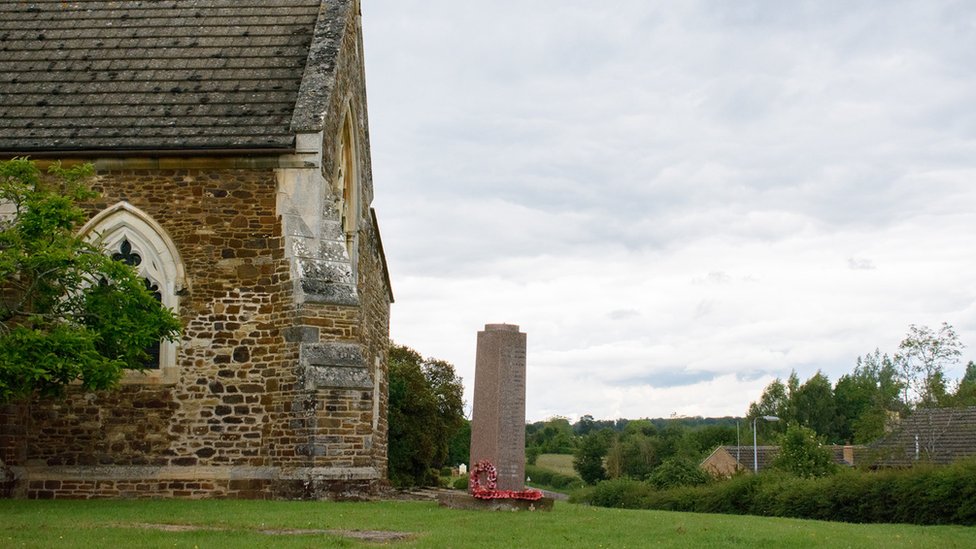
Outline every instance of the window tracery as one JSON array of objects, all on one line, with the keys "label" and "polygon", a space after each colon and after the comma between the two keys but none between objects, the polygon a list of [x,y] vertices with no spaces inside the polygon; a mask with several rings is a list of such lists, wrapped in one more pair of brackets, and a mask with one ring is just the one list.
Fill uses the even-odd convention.
[{"label": "window tracery", "polygon": [[[81,230],[82,235],[101,246],[114,260],[121,261],[135,268],[144,281],[147,289],[164,305],[173,310],[179,310],[179,293],[185,286],[183,266],[174,244],[160,225],[147,214],[126,202],[121,202],[96,215]],[[163,341],[146,350],[151,358],[145,373],[132,372],[123,381],[129,383],[175,382],[178,376],[176,365],[177,343]]]}]

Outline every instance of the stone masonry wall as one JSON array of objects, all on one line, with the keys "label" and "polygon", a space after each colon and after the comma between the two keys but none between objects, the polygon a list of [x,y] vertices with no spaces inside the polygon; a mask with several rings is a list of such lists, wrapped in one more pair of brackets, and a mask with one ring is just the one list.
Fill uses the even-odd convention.
[{"label": "stone masonry wall", "polygon": [[[178,248],[187,274],[179,308],[184,330],[177,357],[179,377],[175,384],[127,384],[115,391],[94,393],[70,389],[64,399],[31,403],[4,425],[0,442],[6,465],[17,471],[20,481],[4,485],[11,496],[32,498],[147,497],[198,497],[295,498],[356,497],[373,492],[386,473],[386,349],[390,300],[383,269],[379,238],[371,216],[366,218],[360,241],[360,307],[295,303],[277,217],[267,214],[274,209],[273,175],[268,172],[236,170],[191,170],[166,172],[101,173],[95,186],[102,196],[87,207],[93,214],[123,199],[148,213],[163,227]],[[312,327],[318,341],[342,341],[360,344],[373,376],[369,388],[308,389],[298,364],[299,345],[307,335]]]},{"label": "stone masonry wall", "polygon": [[[379,234],[370,206],[373,193],[359,14],[350,8],[336,62],[335,79],[323,128],[322,177],[331,182],[342,116],[352,107],[358,148],[359,214],[357,304],[298,299],[302,281],[293,278],[276,202],[276,179],[273,169],[230,169],[197,161],[193,169],[100,171],[96,187],[103,195],[87,207],[92,215],[124,199],[153,217],[172,238],[185,266],[186,284],[180,291],[179,313],[185,327],[177,355],[179,375],[175,384],[127,384],[115,392],[91,393],[71,389],[64,400],[40,402],[0,413],[0,459],[17,479],[5,485],[13,497],[48,498],[137,497],[338,498],[367,496],[385,481],[387,464],[387,355],[391,298]],[[320,380],[302,361],[308,353],[330,354],[326,370],[348,372],[351,377]],[[347,359],[356,368],[343,368]]]},{"label": "stone masonry wall", "polygon": [[[386,268],[379,231],[370,207],[374,194],[371,163],[367,101],[362,40],[358,10],[349,10],[337,64],[337,76],[331,104],[325,123],[325,151],[334,150],[345,108],[352,109],[358,146],[359,200],[359,265],[357,285],[360,301],[359,340],[363,346],[365,362],[373,377],[376,400],[367,402],[365,392],[359,405],[361,417],[359,431],[371,433],[364,441],[369,458],[379,469],[380,478],[387,477],[387,388],[390,306],[392,298],[386,274]],[[323,173],[333,173],[333,159],[327,154],[323,161]]]},{"label": "stone masonry wall", "polygon": [[[93,214],[124,199],[149,214],[165,229],[179,250],[187,274],[178,311],[185,327],[177,358],[180,379],[174,384],[126,384],[116,391],[92,393],[71,389],[64,399],[30,403],[19,457],[7,464],[23,468],[31,482],[18,484],[14,496],[48,497],[132,494],[140,485],[153,495],[199,495],[217,488],[226,472],[203,474],[193,468],[212,466],[261,467],[271,464],[275,456],[290,454],[304,434],[289,423],[290,405],[281,395],[297,383],[295,345],[286,342],[281,330],[293,319],[288,264],[284,261],[280,228],[275,212],[274,177],[270,170],[188,170],[182,171],[101,173],[94,187],[102,195],[86,208]],[[162,466],[173,478],[161,484],[152,478]],[[89,467],[73,480],[64,467]],[[238,492],[227,482],[217,495]],[[237,469],[237,477],[255,476],[247,469]],[[184,474],[171,468],[188,468]]]},{"label": "stone masonry wall", "polygon": [[[297,325],[302,327],[302,343],[314,347],[356,344],[362,355],[356,366],[365,366],[367,379],[360,379],[350,387],[329,386],[327,382],[315,390],[318,398],[305,400],[316,404],[315,409],[305,408],[308,417],[305,423],[312,434],[305,450],[313,467],[340,467],[346,469],[351,478],[372,485],[386,479],[387,417],[387,353],[389,333],[389,309],[391,300],[379,236],[370,208],[373,194],[365,87],[358,14],[350,9],[337,61],[336,79],[324,121],[323,140],[322,177],[331,183],[336,170],[338,139],[346,113],[352,111],[357,149],[359,192],[358,278],[356,282],[357,304],[340,304],[309,300],[299,305]],[[326,222],[338,223],[338,212],[327,204],[322,215]],[[326,198],[327,203],[333,200],[335,189],[330,188]]]}]

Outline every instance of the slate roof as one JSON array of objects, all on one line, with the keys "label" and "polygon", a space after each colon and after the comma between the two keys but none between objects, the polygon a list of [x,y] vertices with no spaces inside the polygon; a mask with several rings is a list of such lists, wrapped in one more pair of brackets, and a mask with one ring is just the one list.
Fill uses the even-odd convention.
[{"label": "slate roof", "polygon": [[[938,464],[947,464],[959,459],[976,456],[976,406],[968,407],[921,409],[917,410],[910,416],[902,420],[893,432],[870,446],[875,464],[883,466],[907,466],[919,461],[926,461]],[[918,439],[916,456],[916,435]]]},{"label": "slate roof", "polygon": [[[304,113],[296,113],[296,104],[319,116],[330,83],[322,74],[331,74],[341,25],[336,14],[349,7],[349,0],[150,0],[125,2],[40,0],[30,1],[0,1],[0,152],[135,150],[288,149],[294,147],[294,116],[302,126],[316,124]],[[310,50],[315,54],[315,86],[302,85]]]},{"label": "slate roof", "polygon": [[755,453],[752,445],[746,446],[722,446],[733,458],[738,457],[738,463],[744,470],[753,471],[755,464],[755,459],[758,459],[758,466],[760,471],[764,470],[772,466],[772,464],[779,452],[779,446],[756,446]]},{"label": "slate roof", "polygon": [[[756,446],[755,456],[752,445],[744,446],[734,446],[729,445],[717,447],[710,456],[704,460],[703,464],[717,452],[724,451],[738,462],[740,469],[752,472],[758,460],[758,469],[762,471],[770,468],[780,452],[780,447],[771,445],[767,446]],[[865,455],[866,447],[859,446],[830,445],[826,447],[830,451],[834,464],[851,467],[855,464],[844,458],[845,447],[853,451],[855,462]]]}]

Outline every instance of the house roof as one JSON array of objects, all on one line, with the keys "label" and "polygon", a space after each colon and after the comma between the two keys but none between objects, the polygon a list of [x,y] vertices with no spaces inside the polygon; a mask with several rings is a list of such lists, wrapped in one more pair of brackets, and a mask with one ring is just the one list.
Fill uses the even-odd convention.
[{"label": "house roof", "polygon": [[[739,469],[753,471],[757,463],[760,471],[770,468],[780,452],[780,446],[757,446],[754,455],[753,446],[719,446],[702,462],[705,463],[718,452],[725,452],[737,462]],[[845,453],[845,448],[851,450],[856,462],[863,456],[866,448],[862,446],[831,445],[827,447],[831,454],[833,462],[838,465],[853,466],[853,462],[847,460]]]},{"label": "house roof", "polygon": [[752,444],[747,446],[719,446],[702,462],[706,462],[719,452],[727,453],[734,460],[738,462],[738,467],[744,470],[753,471],[755,465],[758,461],[759,470],[763,470],[771,466],[772,463],[779,451],[779,447],[775,446],[759,446],[755,447],[755,453]]},{"label": "house roof", "polygon": [[297,132],[320,129],[342,31],[352,0],[148,0],[128,2],[39,0],[27,2],[0,2],[0,152],[29,153],[51,151],[267,149],[291,149]]},{"label": "house roof", "polygon": [[877,465],[894,466],[910,465],[917,461],[927,461],[940,464],[946,464],[961,458],[976,456],[976,406],[971,407],[918,409],[910,416],[901,420],[896,430],[869,447]]}]

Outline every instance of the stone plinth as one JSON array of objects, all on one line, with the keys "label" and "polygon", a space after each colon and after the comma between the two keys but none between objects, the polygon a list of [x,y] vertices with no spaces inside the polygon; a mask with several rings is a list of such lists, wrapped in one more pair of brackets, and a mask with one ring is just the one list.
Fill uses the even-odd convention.
[{"label": "stone plinth", "polygon": [[498,473],[497,486],[499,490],[523,490],[525,477],[525,408],[526,334],[520,332],[518,326],[506,324],[487,324],[484,331],[478,333],[470,457],[472,465],[482,460],[490,460],[495,466]]},{"label": "stone plinth", "polygon": [[481,500],[465,493],[450,493],[439,495],[437,499],[439,506],[463,510],[523,511],[549,511],[553,509],[554,502],[552,498],[545,497],[534,501],[502,498],[498,499]]}]

